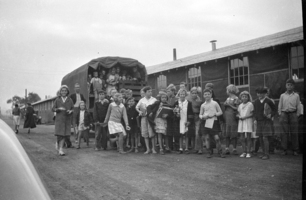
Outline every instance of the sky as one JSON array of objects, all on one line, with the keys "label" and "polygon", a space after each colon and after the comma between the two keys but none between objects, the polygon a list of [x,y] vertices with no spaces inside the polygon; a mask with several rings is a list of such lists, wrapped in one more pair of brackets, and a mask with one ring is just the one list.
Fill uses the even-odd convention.
[{"label": "sky", "polygon": [[12,106],[5,102],[15,95],[24,96],[25,90],[37,93],[43,100],[46,95],[54,96],[59,88],[62,78],[68,73],[95,58],[106,56],[118,56],[136,59],[146,66],[167,62],[173,59],[173,48],[177,48],[177,59],[212,50],[210,40],[217,40],[217,48],[223,47],[259,37],[302,26],[302,6],[300,0],[216,0],[212,1],[188,0],[131,0],[127,1],[119,0],[29,0],[0,0],[0,106],[3,113]]}]

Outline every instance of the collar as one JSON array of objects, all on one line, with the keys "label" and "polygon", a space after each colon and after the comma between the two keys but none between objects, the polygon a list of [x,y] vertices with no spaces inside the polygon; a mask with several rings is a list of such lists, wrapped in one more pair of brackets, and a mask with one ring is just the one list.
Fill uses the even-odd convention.
[{"label": "collar", "polygon": [[61,95],[62,100],[65,102],[66,101],[68,97],[66,96],[67,97],[62,97]]},{"label": "collar", "polygon": [[115,102],[110,103],[113,105],[111,106],[116,106],[120,108],[124,107],[124,106],[121,102],[118,106]]},{"label": "collar", "polygon": [[288,91],[285,92],[287,95],[291,95],[295,94],[294,90],[291,94],[288,93]]}]

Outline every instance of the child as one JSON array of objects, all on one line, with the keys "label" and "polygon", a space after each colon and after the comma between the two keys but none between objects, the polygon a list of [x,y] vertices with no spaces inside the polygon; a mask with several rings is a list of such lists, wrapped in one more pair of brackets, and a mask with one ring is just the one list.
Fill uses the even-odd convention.
[{"label": "child", "polygon": [[189,125],[193,122],[193,115],[192,104],[186,98],[187,94],[187,90],[181,89],[179,95],[179,99],[174,105],[174,107],[178,107],[179,109],[178,113],[176,108],[176,117],[180,118],[179,119],[179,135],[180,133],[179,146],[180,146],[179,153],[182,154],[183,152],[183,141],[185,137],[185,153],[188,154],[189,154],[188,147],[188,129]]},{"label": "child", "polygon": [[106,80],[107,84],[106,91],[108,96],[111,96],[110,92],[112,89],[116,89],[116,84],[118,83],[115,76],[116,72],[116,70],[114,67],[110,69],[110,73],[108,75]]},{"label": "child", "polygon": [[225,102],[224,103],[225,110],[224,115],[226,125],[225,126],[225,131],[226,145],[225,154],[230,154],[229,149],[230,142],[232,139],[233,143],[233,149],[232,153],[237,156],[237,149],[236,151],[238,133],[237,132],[237,128],[238,124],[236,119],[237,109],[240,102],[238,98],[235,94],[236,94],[240,91],[238,89],[235,85],[231,84],[227,86],[227,95],[229,96]]},{"label": "child", "polygon": [[118,83],[120,79],[121,81],[120,69],[118,66],[116,69],[115,78]]},{"label": "child", "polygon": [[137,117],[139,114],[136,109],[135,100],[132,96],[131,98],[127,99],[127,104],[128,104],[127,108],[127,112],[128,120],[130,126],[130,130],[128,132],[129,137],[130,135],[131,141],[131,148],[129,152],[132,152],[135,148],[135,153],[138,153],[138,132],[137,121]]},{"label": "child", "polygon": [[97,151],[101,149],[101,146],[105,151],[107,148],[107,140],[108,142],[107,136],[107,132],[106,128],[102,126],[103,121],[104,122],[106,115],[107,109],[108,111],[109,101],[105,98],[106,96],[106,92],[102,90],[101,90],[98,92],[99,100],[95,102],[93,112],[94,123],[96,124],[95,129],[95,150]]},{"label": "child", "polygon": [[91,83],[90,83],[92,79],[92,75],[90,74],[88,74],[87,80],[87,84],[88,94],[91,93]]},{"label": "child", "polygon": [[110,92],[110,96],[107,97],[110,99],[107,99],[111,102],[110,103],[114,102],[114,96],[117,92],[117,90],[115,89],[111,89]]},{"label": "child", "polygon": [[213,153],[213,149],[210,148],[210,137],[213,137],[216,143],[216,144],[218,151],[220,157],[223,158],[225,157],[222,152],[221,143],[218,135],[219,127],[220,126],[217,117],[222,115],[222,111],[220,107],[217,102],[216,102],[211,99],[212,93],[211,95],[211,90],[207,89],[204,89],[203,94],[205,101],[201,106],[200,111],[199,118],[203,120],[201,123],[203,135],[204,135],[206,143],[206,147],[208,151],[208,153],[207,158],[211,158]]},{"label": "child", "polygon": [[[190,89],[191,96],[190,100],[191,102],[194,115],[194,123],[192,124],[192,128],[191,128],[193,133],[192,134],[190,130],[191,144],[194,147],[195,153],[202,154],[203,146],[203,140],[201,135],[200,137],[200,131],[199,133],[200,125],[200,117],[199,119],[200,108],[203,102],[198,98],[198,88],[196,87],[194,87]],[[195,142],[195,146],[194,144]]]},{"label": "child", "polygon": [[149,154],[150,152],[149,141],[151,138],[152,146],[152,153],[155,154],[156,154],[155,147],[155,136],[154,132],[152,128],[152,124],[149,123],[147,116],[146,109],[149,105],[153,104],[156,100],[156,98],[152,97],[152,88],[149,86],[147,86],[142,89],[142,90],[145,96],[139,100],[139,101],[136,106],[136,109],[141,117],[141,133],[142,135],[145,139],[146,149],[147,149],[145,153],[143,154]]},{"label": "child", "polygon": [[91,80],[90,83],[92,84],[95,98],[96,101],[98,98],[98,91],[101,90],[102,90],[102,81],[98,76],[98,72],[96,71],[92,74],[94,74],[94,76]]},{"label": "child", "polygon": [[86,139],[87,145],[88,148],[89,146],[89,131],[92,126],[91,124],[92,120],[90,113],[86,110],[86,106],[84,101],[80,101],[79,108],[80,106],[80,110],[76,117],[76,122],[78,129],[79,132],[78,137],[78,144],[77,149],[80,149],[80,145],[82,136]]},{"label": "child", "polygon": [[[250,158],[251,156],[250,152],[251,148],[251,134],[253,131],[253,119],[252,119],[254,107],[252,103],[251,102],[251,96],[248,91],[244,91],[240,94],[240,98],[242,102],[240,105],[239,104],[237,118],[239,118],[238,131],[241,135],[241,139],[243,152],[240,156],[240,157],[244,158],[242,157]],[[247,140],[247,144],[246,146],[246,142]]]},{"label": "child", "polygon": [[101,81],[102,79],[102,90],[105,90],[106,88],[106,74],[105,70],[102,70],[100,76]]},{"label": "child", "polygon": [[[275,114],[275,106],[271,100],[267,98],[266,97],[267,89],[265,88],[257,88],[256,91],[258,97],[259,98],[254,101],[254,116],[255,120],[254,121],[254,125],[257,126],[256,131],[256,135],[259,136],[260,146],[261,146],[264,154],[259,157],[265,160],[269,159],[269,141],[268,137],[272,135],[271,125],[272,121],[271,119]],[[271,111],[268,115],[266,112],[265,106],[266,107],[269,106]]]},{"label": "child", "polygon": [[141,76],[136,66],[135,68],[134,66],[133,70],[133,74],[132,79],[135,81],[139,81],[140,83],[141,79],[142,81]]},{"label": "child", "polygon": [[56,112],[55,125],[55,136],[57,136],[57,140],[55,144],[56,149],[58,152],[60,156],[64,156],[66,154],[63,152],[63,148],[66,138],[69,138],[71,134],[71,121],[73,110],[74,105],[73,102],[69,96],[68,98],[69,92],[68,86],[64,85],[62,85],[59,91],[60,95],[54,102],[52,110],[54,112]]},{"label": "child", "polygon": [[127,70],[123,70],[121,80],[123,81],[127,80]]},{"label": "child", "polygon": [[12,110],[13,120],[15,127],[15,133],[18,134],[20,122],[20,119],[21,111],[18,105],[19,104],[15,104],[15,108]]},{"label": "child", "polygon": [[119,153],[123,154],[127,152],[124,151],[123,144],[123,137],[126,136],[126,132],[121,122],[123,117],[126,126],[126,130],[130,130],[129,124],[128,121],[126,109],[122,103],[122,94],[117,92],[114,96],[114,102],[110,104],[108,108],[106,117],[104,121],[104,127],[107,123],[109,131],[109,134],[114,135],[115,135],[118,142],[119,149]]},{"label": "child", "polygon": [[280,122],[282,129],[281,140],[282,138],[282,146],[283,150],[282,155],[286,155],[287,153],[288,139],[289,131],[291,135],[292,146],[293,150],[293,155],[298,155],[297,150],[298,152],[298,119],[300,112],[301,114],[300,107],[300,99],[299,95],[295,92],[294,91],[294,84],[295,84],[294,80],[290,79],[289,78],[286,82],[286,87],[287,91],[280,96],[280,98],[278,108],[278,112],[280,116]]},{"label": "child", "polygon": [[190,94],[187,90],[187,84],[185,82],[181,82],[179,88],[180,86],[180,88],[176,95],[176,98],[179,99],[179,95],[181,90],[186,90],[187,92],[187,96],[185,97],[189,97]]},{"label": "child", "polygon": [[164,92],[159,92],[159,95],[160,101],[157,101],[153,104],[148,106],[148,114],[149,116],[154,118],[155,126],[155,130],[158,135],[158,140],[160,148],[160,154],[164,155],[163,145],[163,141],[162,139],[164,138],[166,146],[166,150],[169,149],[168,137],[166,137],[167,127],[167,118],[169,117],[168,114],[164,114],[160,117],[155,116],[158,114],[158,110],[162,108],[162,107],[166,107],[170,108],[170,105],[166,102],[168,101],[168,97],[166,93]]},{"label": "child", "polygon": [[122,88],[121,88],[119,92],[121,93],[123,98],[122,97],[122,102],[125,106],[126,102],[126,89]]}]

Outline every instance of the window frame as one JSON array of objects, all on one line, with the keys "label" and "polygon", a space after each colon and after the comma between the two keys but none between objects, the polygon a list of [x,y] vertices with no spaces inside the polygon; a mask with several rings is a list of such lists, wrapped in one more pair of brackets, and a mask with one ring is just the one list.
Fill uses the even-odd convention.
[{"label": "window frame", "polygon": [[201,66],[196,66],[188,68],[187,75],[187,88],[189,88],[189,90],[193,87],[202,87],[202,79],[201,70]]},{"label": "window frame", "polygon": [[[305,56],[304,50],[305,50],[303,45],[296,43],[297,44],[293,44],[290,46],[289,53],[289,70],[290,78],[293,78],[296,82],[300,82],[304,81],[304,78],[300,78],[294,79],[293,75],[294,73],[293,74],[292,60],[295,59],[296,59],[298,67],[298,77],[300,77],[299,75],[304,73],[299,71],[299,70],[303,68],[299,68],[299,58],[303,58],[302,59],[304,63],[304,54]],[[297,47],[302,47],[303,49],[303,54],[301,55],[299,55],[299,50],[298,50],[299,48]],[[294,57],[292,54],[292,49],[295,48],[296,48],[296,54]],[[304,67],[305,69],[305,64]]]},{"label": "window frame", "polygon": [[156,81],[157,88],[158,90],[167,88],[167,76],[163,74],[161,74],[157,76]]},{"label": "window frame", "polygon": [[[250,69],[248,56],[241,56],[243,57],[238,58],[237,57],[229,60],[228,65],[228,82],[229,84],[234,84],[237,88],[241,88],[250,87]],[[238,81],[237,82],[240,83],[240,78],[243,78],[243,84],[239,84],[239,85],[236,83],[236,77]],[[236,64],[238,67],[235,66],[232,74],[234,75],[232,76],[231,77],[232,68],[232,64]],[[246,75],[245,68],[243,67],[247,67],[247,73]],[[233,77],[234,82],[232,83],[231,80]],[[247,84],[245,84],[246,81],[245,76],[247,79]],[[236,70],[237,68],[237,76],[236,73],[235,68]],[[242,70],[242,75],[240,75],[240,74]],[[241,58],[243,59],[241,60],[240,58]],[[245,60],[246,58],[246,62]]]}]

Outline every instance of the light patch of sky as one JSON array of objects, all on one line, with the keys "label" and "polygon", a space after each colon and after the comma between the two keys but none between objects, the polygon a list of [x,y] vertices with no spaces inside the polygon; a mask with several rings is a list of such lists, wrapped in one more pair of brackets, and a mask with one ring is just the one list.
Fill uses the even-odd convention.
[{"label": "light patch of sky", "polygon": [[118,0],[106,1],[90,0],[86,1],[74,0],[67,0],[63,1],[55,0],[43,1],[39,0],[13,1],[0,0],[0,95],[0,107],[7,109],[6,100],[15,95],[24,95],[24,89],[38,93],[43,99],[45,95],[54,95],[59,87],[62,77],[74,69],[95,58],[105,56],[115,56],[130,57],[138,60],[147,66],[165,62],[171,61],[173,48],[177,49],[178,59],[211,50],[209,40],[218,39],[217,48],[219,48],[292,28],[302,26],[302,15],[301,2],[297,0],[234,0],[230,1],[224,0],[205,1],[189,0],[178,1],[174,0],[164,1],[148,0],[144,1],[138,0],[122,1]]}]

